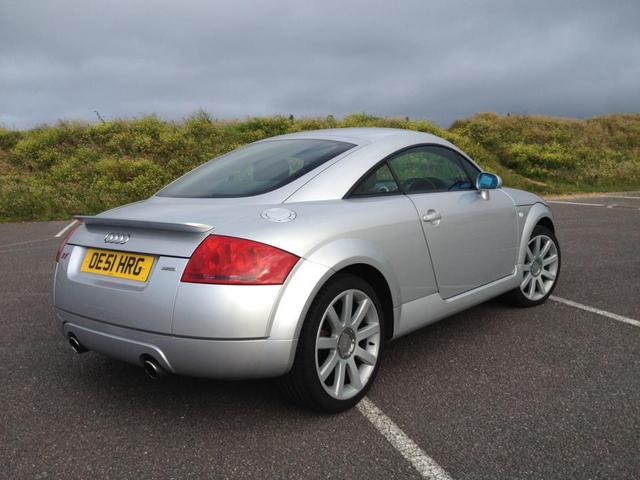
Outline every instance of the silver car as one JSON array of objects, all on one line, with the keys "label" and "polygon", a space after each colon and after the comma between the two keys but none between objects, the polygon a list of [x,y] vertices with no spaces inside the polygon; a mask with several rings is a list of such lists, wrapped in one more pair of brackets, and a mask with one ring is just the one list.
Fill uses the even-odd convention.
[{"label": "silver car", "polygon": [[80,222],[59,247],[54,289],[55,313],[63,333],[76,352],[93,351],[142,366],[152,378],[169,373],[216,378],[278,377],[283,390],[292,400],[318,410],[336,412],[352,407],[363,397],[374,381],[387,342],[501,294],[521,307],[542,304],[554,289],[560,270],[560,251],[550,210],[540,197],[524,191],[502,187],[500,177],[483,171],[457,147],[434,135],[397,129],[355,128],[303,132],[261,140],[216,158],[181,177],[150,198],[96,215],[77,217]]}]

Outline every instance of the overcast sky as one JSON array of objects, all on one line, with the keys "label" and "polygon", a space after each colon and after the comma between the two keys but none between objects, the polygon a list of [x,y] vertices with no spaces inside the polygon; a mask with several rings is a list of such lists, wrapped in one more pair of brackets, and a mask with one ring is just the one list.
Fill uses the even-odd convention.
[{"label": "overcast sky", "polygon": [[452,1],[448,0],[322,1],[241,1],[137,0],[115,1],[83,0],[0,0],[0,123],[9,128],[23,128],[60,119],[96,120],[95,109],[106,119],[155,113],[166,119],[182,119],[201,107],[217,118],[242,118],[248,115],[289,114],[308,116],[360,112],[428,118],[443,125],[480,111],[510,112],[585,117],[609,112],[640,112],[640,0],[583,1],[573,0]]}]

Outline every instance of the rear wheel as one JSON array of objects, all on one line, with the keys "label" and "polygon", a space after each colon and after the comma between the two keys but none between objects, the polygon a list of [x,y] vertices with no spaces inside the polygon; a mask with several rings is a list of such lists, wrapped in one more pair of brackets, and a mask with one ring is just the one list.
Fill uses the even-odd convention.
[{"label": "rear wheel", "polygon": [[519,287],[507,293],[506,299],[517,306],[529,307],[541,304],[550,296],[554,289],[560,272],[561,256],[559,244],[553,232],[544,226],[539,225],[534,228],[527,246],[521,281]]},{"label": "rear wheel", "polygon": [[313,302],[301,330],[293,368],[281,381],[281,386],[286,396],[298,403],[319,411],[338,412],[351,408],[364,396],[372,383],[379,367],[383,346],[383,317],[381,305],[373,288],[361,278],[346,274],[339,274],[324,287]]}]

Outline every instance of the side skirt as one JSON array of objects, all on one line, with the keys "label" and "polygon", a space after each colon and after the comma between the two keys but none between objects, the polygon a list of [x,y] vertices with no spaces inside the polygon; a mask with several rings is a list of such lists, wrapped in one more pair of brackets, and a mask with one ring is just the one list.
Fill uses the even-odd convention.
[{"label": "side skirt", "polygon": [[405,303],[400,307],[399,320],[395,329],[393,339],[397,338],[459,312],[498,296],[518,286],[519,280],[522,276],[522,265],[518,265],[513,274],[469,291],[449,298],[445,300],[437,293]]}]

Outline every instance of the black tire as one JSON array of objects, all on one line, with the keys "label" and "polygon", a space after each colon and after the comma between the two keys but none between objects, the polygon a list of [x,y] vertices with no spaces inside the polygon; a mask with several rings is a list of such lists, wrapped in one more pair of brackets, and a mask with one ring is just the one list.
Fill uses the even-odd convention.
[{"label": "black tire", "polygon": [[532,239],[540,235],[544,235],[548,237],[554,242],[557,253],[558,262],[556,275],[554,282],[549,290],[542,298],[534,300],[526,297],[519,286],[503,295],[503,299],[510,304],[519,307],[527,308],[536,306],[544,303],[553,292],[557,284],[561,269],[561,253],[560,246],[554,233],[548,228],[542,225],[536,225],[533,230],[530,239]]},{"label": "black tire", "polygon": [[[366,394],[375,379],[380,365],[384,347],[384,333],[385,321],[381,304],[375,290],[362,278],[349,274],[337,274],[319,291],[308,312],[300,333],[293,366],[290,372],[279,379],[279,387],[286,399],[298,405],[306,407],[319,412],[330,413],[336,413],[350,409],[358,403]],[[377,311],[380,326],[379,347],[376,363],[368,380],[360,392],[350,398],[342,400],[330,396],[325,390],[322,385],[316,369],[316,337],[324,315],[333,300],[342,293],[351,289],[355,289],[365,293],[372,301]]]}]

